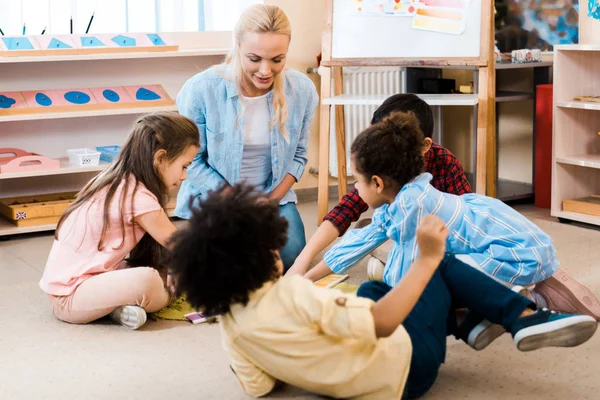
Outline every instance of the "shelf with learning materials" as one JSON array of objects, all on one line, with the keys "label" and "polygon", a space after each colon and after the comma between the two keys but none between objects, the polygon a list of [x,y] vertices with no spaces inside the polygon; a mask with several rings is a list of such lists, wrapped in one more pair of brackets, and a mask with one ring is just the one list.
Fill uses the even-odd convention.
[{"label": "shelf with learning materials", "polygon": [[[56,223],[47,224],[43,224],[32,226],[19,227],[13,224],[5,218],[0,218],[0,236],[8,236],[29,233],[52,231],[56,229]],[[167,209],[167,213],[170,217],[174,217],[173,209]]]},{"label": "shelf with learning materials", "polygon": [[[177,111],[174,100],[184,83],[195,74],[222,61],[224,56],[232,45],[231,32],[189,32],[167,34],[178,47],[177,51],[82,54],[33,55],[14,57],[0,57],[0,85],[2,93],[53,92],[59,89],[86,93],[99,103],[97,95],[87,93],[86,88],[94,94],[95,88],[106,88],[120,94],[119,88],[159,85],[164,94],[165,102],[134,102],[117,105],[79,104],[66,106],[60,102],[54,103],[57,107],[52,110],[39,108],[16,112],[7,112],[7,107],[0,107],[0,147],[25,149],[29,152],[60,160],[60,167],[55,169],[0,174],[0,197],[7,198],[78,191],[96,174],[109,164],[104,163],[94,166],[71,165],[65,158],[67,149],[89,148],[93,149],[97,146],[122,146],[138,117],[144,114],[159,111]],[[52,224],[18,227],[5,218],[0,218],[0,236],[51,230],[56,227]],[[62,97],[67,93],[59,92]]]},{"label": "shelf with learning materials", "polygon": [[[431,106],[473,106],[478,104],[478,96],[475,94],[416,94]],[[379,106],[388,97],[385,95],[360,95],[342,94],[340,95],[322,99],[322,104],[327,105],[372,105]]]},{"label": "shelf with learning materials", "polygon": [[581,101],[576,99],[581,96],[600,96],[600,46],[586,45],[563,45],[555,47],[554,58],[554,113],[553,136],[552,193],[551,214],[563,221],[576,221],[600,226],[600,212],[593,204],[600,192],[600,103],[593,101]]}]

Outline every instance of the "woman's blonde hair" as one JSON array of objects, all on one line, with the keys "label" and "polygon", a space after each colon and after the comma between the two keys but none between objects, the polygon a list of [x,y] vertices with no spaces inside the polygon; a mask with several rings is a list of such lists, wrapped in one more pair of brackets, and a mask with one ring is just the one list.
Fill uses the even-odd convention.
[{"label": "woman's blonde hair", "polygon": [[[261,33],[274,33],[284,35],[291,39],[291,25],[287,16],[280,7],[273,5],[256,4],[248,7],[241,16],[236,24],[234,31],[234,47],[225,60],[226,64],[231,66],[231,79],[236,85],[241,98],[241,86],[243,77],[243,73],[239,51],[240,44],[246,32]],[[289,136],[285,127],[285,123],[287,119],[287,110],[285,93],[284,89],[285,81],[284,73],[280,73],[275,78],[272,89],[272,96],[273,116],[270,123],[270,128],[279,126],[283,136],[288,140]]]}]

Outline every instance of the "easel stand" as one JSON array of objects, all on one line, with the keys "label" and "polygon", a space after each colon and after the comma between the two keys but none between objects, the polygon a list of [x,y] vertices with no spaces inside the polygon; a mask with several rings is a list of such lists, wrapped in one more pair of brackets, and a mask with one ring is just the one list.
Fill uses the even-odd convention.
[{"label": "easel stand", "polygon": [[[478,57],[453,58],[445,56],[437,58],[430,56],[421,58],[415,55],[403,57],[403,51],[391,50],[389,57],[376,57],[367,54],[364,58],[354,57],[333,57],[335,28],[334,21],[340,21],[340,16],[335,16],[336,2],[341,0],[327,0],[326,13],[322,38],[320,133],[318,196],[318,223],[320,224],[328,211],[330,125],[331,107],[335,106],[336,124],[336,139],[338,174],[338,195],[340,199],[347,191],[346,136],[344,118],[344,105],[339,96],[343,95],[343,66],[387,66],[410,67],[463,68],[476,69],[478,78],[476,100],[477,117],[476,144],[477,150],[475,178],[475,192],[482,194],[496,196],[496,146],[495,123],[495,76],[493,7],[492,0],[483,0],[480,15],[475,15],[471,18],[480,18],[480,39]],[[445,95],[442,101],[437,101],[436,105],[456,105],[458,99],[463,99],[466,94]],[[378,32],[381,41],[394,36],[394,32]],[[438,34],[441,39],[457,41],[456,36]],[[417,31],[413,35],[422,34]],[[359,32],[361,27],[355,27]]]}]

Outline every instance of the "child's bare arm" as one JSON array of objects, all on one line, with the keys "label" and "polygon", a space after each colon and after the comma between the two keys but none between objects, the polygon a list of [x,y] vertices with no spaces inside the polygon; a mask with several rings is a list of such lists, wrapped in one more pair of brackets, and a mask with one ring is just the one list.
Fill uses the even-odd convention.
[{"label": "child's bare arm", "polygon": [[324,249],[336,240],[340,233],[334,225],[329,221],[324,221],[319,227],[315,233],[310,239],[305,247],[295,261],[292,267],[287,271],[286,275],[292,275],[296,274],[303,275],[307,273],[309,265],[314,258]]},{"label": "child's bare arm", "polygon": [[168,247],[168,243],[172,235],[176,232],[176,228],[167,215],[164,210],[159,210],[140,215],[135,217],[135,221],[163,247]]},{"label": "child's bare arm", "polygon": [[326,264],[324,260],[323,260],[314,267],[307,272],[304,277],[311,280],[315,282],[333,273],[333,272]]},{"label": "child's bare arm", "polygon": [[375,332],[377,337],[386,337],[392,334],[404,321],[416,304],[444,256],[446,239],[448,235],[448,229],[442,220],[434,216],[429,215],[424,218],[417,231],[417,237],[420,253],[417,259],[408,272],[396,286],[373,306],[372,311],[375,324]]}]

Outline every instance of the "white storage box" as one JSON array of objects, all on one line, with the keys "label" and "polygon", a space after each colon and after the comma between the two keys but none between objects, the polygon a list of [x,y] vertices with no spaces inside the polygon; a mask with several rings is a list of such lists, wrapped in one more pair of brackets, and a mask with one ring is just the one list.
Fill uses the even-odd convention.
[{"label": "white storage box", "polygon": [[85,148],[81,149],[68,149],[67,152],[69,159],[69,163],[82,166],[90,166],[99,165],[101,153],[97,151],[90,149]]}]

